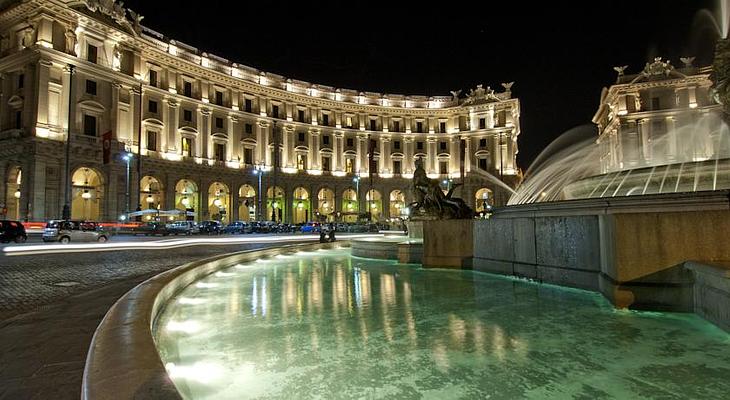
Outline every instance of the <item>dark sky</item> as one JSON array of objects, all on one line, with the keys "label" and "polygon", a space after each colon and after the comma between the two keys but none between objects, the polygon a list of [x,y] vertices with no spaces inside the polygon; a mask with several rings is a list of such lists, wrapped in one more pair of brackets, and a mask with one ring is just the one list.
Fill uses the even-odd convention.
[{"label": "dark sky", "polygon": [[397,4],[393,2],[386,7],[364,3],[320,4],[301,2],[296,5],[270,1],[249,2],[205,1],[195,8],[187,8],[177,1],[126,0],[124,5],[145,16],[143,24],[172,38],[236,62],[296,79],[342,88],[388,93],[423,95],[449,95],[450,90],[462,89],[464,93],[478,84],[501,89],[501,82],[515,81],[513,95],[519,98],[522,106],[519,163],[524,171],[543,148],[563,132],[575,126],[588,123],[597,109],[602,87],[611,85],[617,76],[612,66],[629,65],[626,73],[638,73],[655,55],[669,58],[674,66],[680,66],[679,56],[697,56],[697,65],[710,65],[717,33],[709,14],[715,15],[716,2],[703,0],[650,0],[573,2],[587,5],[581,8],[553,1],[541,3],[479,1],[484,6],[470,6],[466,2],[444,1],[439,3],[459,6],[429,6],[426,2]]}]

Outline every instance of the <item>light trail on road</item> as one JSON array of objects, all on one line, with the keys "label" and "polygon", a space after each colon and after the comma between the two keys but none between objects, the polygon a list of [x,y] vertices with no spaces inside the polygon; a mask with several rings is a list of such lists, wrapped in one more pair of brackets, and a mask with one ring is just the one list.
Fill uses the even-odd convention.
[{"label": "light trail on road", "polygon": [[[192,246],[207,245],[253,244],[260,243],[319,242],[319,236],[285,235],[287,236],[235,238],[231,237],[219,238],[204,238],[170,239],[146,242],[126,242],[74,244],[33,245],[11,246],[3,248],[4,255],[9,256],[41,255],[50,254],[120,251],[125,250],[161,250]],[[363,238],[371,238],[384,237],[383,234],[342,235],[343,240]]]}]

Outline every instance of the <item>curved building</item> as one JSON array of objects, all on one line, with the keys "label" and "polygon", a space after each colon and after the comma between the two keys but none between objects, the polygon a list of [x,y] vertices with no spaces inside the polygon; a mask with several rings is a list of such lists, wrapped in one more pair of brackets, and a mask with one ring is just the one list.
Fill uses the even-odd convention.
[{"label": "curved building", "polygon": [[409,190],[415,157],[423,157],[429,176],[443,180],[445,188],[460,181],[463,168],[465,185],[455,192],[478,210],[489,204],[505,204],[508,194],[495,184],[495,176],[514,188],[520,177],[516,161],[520,103],[510,95],[511,83],[504,83],[501,93],[480,85],[465,96],[429,97],[363,92],[314,84],[260,71],[199,50],[140,25],[141,16],[113,1],[29,0],[8,3],[0,14],[0,72],[2,76],[0,118],[0,201],[7,216],[36,221],[61,216],[66,203],[72,217],[111,221],[132,210],[182,210],[199,220],[272,220],[297,223],[315,219],[353,221],[367,210],[379,221],[398,216],[411,199]]}]

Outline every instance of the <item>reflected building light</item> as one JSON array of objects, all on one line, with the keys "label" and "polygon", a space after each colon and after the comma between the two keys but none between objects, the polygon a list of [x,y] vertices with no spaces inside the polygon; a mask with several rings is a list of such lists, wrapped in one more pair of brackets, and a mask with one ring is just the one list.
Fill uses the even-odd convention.
[{"label": "reflected building light", "polygon": [[253,316],[256,316],[258,307],[258,303],[257,282],[257,278],[255,277],[253,278],[252,291],[252,297],[251,312]]},{"label": "reflected building light", "polygon": [[355,297],[355,303],[357,308],[362,308],[362,301],[361,278],[361,273],[359,268],[353,268],[353,277]]},{"label": "reflected building light", "polygon": [[472,333],[474,344],[474,348],[477,353],[481,355],[485,353],[485,345],[484,328],[482,322],[478,320],[473,320],[473,326]]},{"label": "reflected building light", "polygon": [[495,325],[493,334],[492,339],[492,353],[495,354],[500,361],[505,361],[505,354],[506,356],[505,346],[506,342],[503,330],[499,326]]},{"label": "reflected building light", "polygon": [[178,299],[178,303],[180,304],[191,305],[196,305],[203,304],[207,301],[205,299],[197,298],[182,297]]},{"label": "reflected building light", "polygon": [[197,332],[202,328],[198,322],[191,320],[186,321],[170,321],[166,326],[166,330],[172,332],[176,332],[193,333]]},{"label": "reflected building light", "polygon": [[261,315],[266,317],[267,313],[268,306],[267,285],[267,281],[266,276],[263,276],[260,290],[261,306]]},{"label": "reflected building light", "polygon": [[222,377],[224,369],[218,364],[207,362],[198,362],[189,366],[177,365],[171,362],[164,365],[170,378],[174,379],[183,379],[208,384]]},{"label": "reflected building light", "polygon": [[452,340],[459,349],[463,348],[464,342],[466,335],[466,324],[464,320],[452,314],[448,314],[448,319],[449,329]]},{"label": "reflected building light", "polygon": [[448,355],[446,347],[440,341],[436,341],[433,347],[432,351],[432,355],[436,365],[442,372],[448,371],[450,364],[448,359]]}]

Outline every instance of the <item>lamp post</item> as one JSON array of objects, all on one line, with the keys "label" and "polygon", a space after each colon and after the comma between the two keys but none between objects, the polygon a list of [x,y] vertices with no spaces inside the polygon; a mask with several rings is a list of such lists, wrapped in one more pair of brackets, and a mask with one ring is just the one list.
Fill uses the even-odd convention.
[{"label": "lamp post", "polygon": [[74,104],[73,97],[73,84],[74,66],[70,64],[68,65],[69,77],[68,120],[66,141],[65,145],[65,170],[64,174],[65,178],[64,195],[64,203],[62,211],[62,219],[66,220],[70,219],[71,214],[70,203],[71,185],[72,185],[70,173],[70,152],[71,130],[73,117],[72,110],[72,105]]},{"label": "lamp post", "polygon": [[133,157],[133,153],[127,152],[122,157],[126,162],[126,187],[125,198],[126,202],[125,209],[125,215],[128,215],[130,208],[130,162]]},{"label": "lamp post", "polygon": [[253,173],[258,176],[258,205],[256,211],[256,217],[257,221],[261,221],[262,197],[262,176],[264,171],[263,164],[260,163],[255,165]]}]

